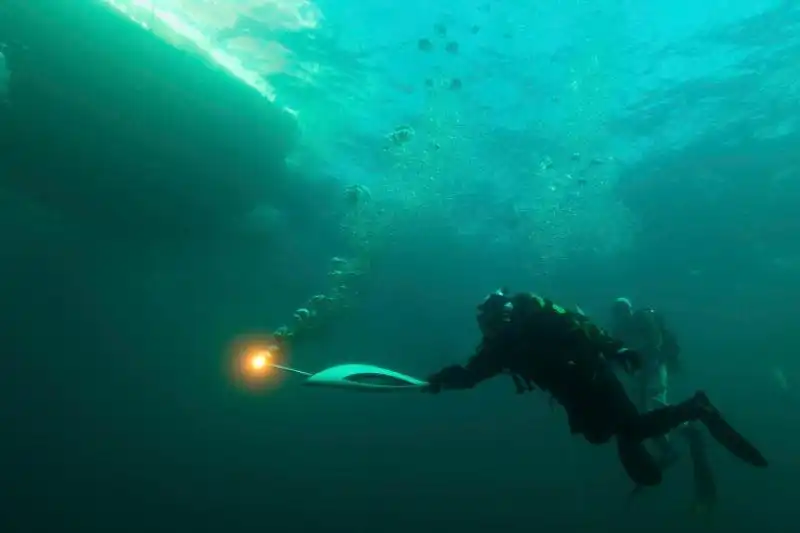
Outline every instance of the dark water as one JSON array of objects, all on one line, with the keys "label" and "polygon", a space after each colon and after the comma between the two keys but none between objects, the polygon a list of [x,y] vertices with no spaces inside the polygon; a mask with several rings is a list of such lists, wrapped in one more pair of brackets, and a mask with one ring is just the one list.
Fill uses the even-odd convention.
[{"label": "dark water", "polygon": [[[179,250],[155,250],[98,240],[74,230],[36,228],[36,220],[18,214],[7,222],[2,264],[3,325],[2,422],[3,517],[14,531],[156,531],[202,529],[226,531],[333,531],[461,528],[502,529],[637,530],[643,521],[657,520],[654,530],[671,531],[698,527],[689,515],[689,465],[679,465],[662,486],[645,493],[628,512],[624,509],[629,486],[611,447],[594,448],[568,435],[563,413],[549,408],[545,397],[516,397],[505,379],[470,393],[439,397],[377,396],[297,388],[290,378],[276,390],[254,394],[237,388],[226,371],[226,346],[239,334],[269,330],[282,322],[295,304],[324,282],[319,254],[278,245],[255,249],[252,242],[232,240]],[[664,304],[684,343],[692,372],[676,386],[680,395],[702,385],[739,426],[754,438],[773,462],[769,471],[752,471],[714,450],[722,501],[713,519],[719,527],[754,526],[762,513],[789,521],[796,468],[792,460],[791,429],[795,405],[769,380],[767,358],[792,363],[782,344],[791,342],[786,309],[750,315],[741,294],[730,295],[726,287],[672,283],[672,292],[649,281],[644,267],[629,266],[625,278],[612,269],[586,271],[572,264],[559,277],[543,280],[503,264],[502,250],[492,251],[491,263],[477,244],[460,244],[445,233],[427,232],[427,245],[410,235],[376,271],[360,308],[345,317],[329,336],[295,351],[294,364],[311,369],[333,362],[365,360],[420,375],[468,355],[475,340],[473,305],[487,289],[503,281],[517,287],[543,287],[561,299],[597,309],[621,292]],[[761,281],[752,305],[769,305],[770,281]]]},{"label": "dark water", "polygon": [[[478,340],[473,308],[485,293],[501,285],[540,292],[566,305],[578,304],[602,321],[612,298],[622,295],[663,310],[684,348],[688,373],[675,380],[674,398],[702,387],[737,426],[757,443],[772,463],[767,471],[747,468],[714,447],[710,455],[718,477],[720,504],[709,517],[691,515],[690,466],[682,460],[663,482],[628,504],[629,485],[612,446],[593,447],[569,435],[563,411],[549,406],[545,395],[515,396],[511,383],[501,378],[472,392],[446,395],[363,395],[301,388],[290,376],[261,391],[244,390],[230,375],[230,346],[241,335],[267,333],[281,325],[310,294],[325,290],[328,259],[349,250],[339,228],[343,184],[304,174],[281,201],[282,230],[263,233],[226,228],[190,236],[118,233],[99,219],[67,216],[52,203],[44,207],[15,188],[0,197],[0,532],[217,532],[496,531],[626,531],[787,530],[798,517],[795,500],[800,464],[796,458],[798,397],[791,387],[798,374],[796,308],[800,293],[798,238],[797,133],[756,141],[734,128],[625,168],[616,194],[642,226],[632,249],[610,260],[583,252],[537,270],[519,256],[536,257],[539,251],[462,235],[437,217],[395,230],[390,249],[377,259],[356,304],[325,335],[295,347],[290,363],[312,370],[337,362],[366,361],[420,376],[468,356]],[[761,177],[789,171],[780,194],[765,192]],[[713,169],[720,181],[710,190],[690,178],[697,168]],[[772,376],[781,367],[790,384],[787,391]]]}]

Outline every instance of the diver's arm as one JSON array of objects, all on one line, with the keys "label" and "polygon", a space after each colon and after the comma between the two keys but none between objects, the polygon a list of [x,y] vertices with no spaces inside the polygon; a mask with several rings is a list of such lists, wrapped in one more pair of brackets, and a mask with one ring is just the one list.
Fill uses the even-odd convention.
[{"label": "diver's arm", "polygon": [[642,369],[644,365],[644,359],[641,354],[637,351],[623,347],[612,353],[604,353],[606,358],[622,366],[626,373],[633,374]]},{"label": "diver's arm", "polygon": [[500,373],[502,369],[497,362],[498,358],[482,345],[476,354],[464,365],[454,365],[446,367],[428,378],[428,386],[422,389],[426,392],[437,393],[443,390],[461,390],[473,388],[479,383]]},{"label": "diver's arm", "polygon": [[628,348],[619,340],[598,327],[594,326],[595,330],[592,338],[598,350],[606,359],[623,366],[628,373],[632,373],[640,369],[643,364],[643,359],[639,352]]}]

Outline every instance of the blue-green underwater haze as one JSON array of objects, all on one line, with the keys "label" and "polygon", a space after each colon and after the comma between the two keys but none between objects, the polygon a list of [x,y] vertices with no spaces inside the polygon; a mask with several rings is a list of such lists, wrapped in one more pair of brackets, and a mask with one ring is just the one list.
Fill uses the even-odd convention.
[{"label": "blue-green underwater haze", "polygon": [[[777,0],[664,0],[431,1],[233,0],[227,1],[7,0],[0,4],[0,533],[378,533],[789,532],[800,520],[797,497],[800,478],[800,214],[800,3]],[[701,388],[771,461],[767,469],[751,469],[710,444],[720,501],[709,513],[692,512],[691,470],[685,453],[659,486],[634,495],[613,445],[593,446],[570,434],[564,412],[543,393],[516,395],[510,379],[500,377],[472,391],[444,394],[368,394],[302,387],[300,377],[275,373],[255,386],[236,374],[238,341],[298,325],[293,315],[317,294],[332,307],[280,357],[282,362],[310,372],[347,361],[371,363],[420,377],[470,356],[479,340],[474,306],[499,286],[540,293],[570,308],[577,305],[604,327],[616,296],[659,309],[680,340],[686,371],[673,379],[670,393],[677,402]],[[237,68],[221,65],[223,52],[238,59]]]}]

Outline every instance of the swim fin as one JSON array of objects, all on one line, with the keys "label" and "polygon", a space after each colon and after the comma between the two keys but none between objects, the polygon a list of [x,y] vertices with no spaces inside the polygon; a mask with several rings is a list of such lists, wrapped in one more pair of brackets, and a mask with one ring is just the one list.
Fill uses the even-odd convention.
[{"label": "swim fin", "polygon": [[651,486],[658,485],[662,480],[662,473],[656,461],[646,448],[643,442],[633,440],[618,435],[617,439],[618,453],[622,464],[631,480],[638,486]]},{"label": "swim fin", "polygon": [[731,453],[743,461],[757,467],[766,467],[768,462],[758,449],[733,428],[723,417],[721,413],[712,405],[705,393],[698,392],[695,397],[696,404],[702,411],[700,421],[706,426],[713,438]]}]

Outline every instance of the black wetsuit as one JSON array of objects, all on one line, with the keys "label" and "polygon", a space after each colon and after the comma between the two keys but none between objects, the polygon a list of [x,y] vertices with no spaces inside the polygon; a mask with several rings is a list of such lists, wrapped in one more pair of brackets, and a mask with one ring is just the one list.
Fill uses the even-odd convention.
[{"label": "black wetsuit", "polygon": [[504,328],[489,338],[485,336],[476,353],[465,366],[449,366],[429,377],[427,391],[434,393],[444,389],[468,389],[487,379],[502,373],[511,373],[518,388],[533,390],[537,388],[549,393],[567,411],[571,433],[583,435],[592,444],[604,443],[616,436],[621,461],[632,480],[639,485],[655,485],[661,481],[661,470],[642,444],[645,439],[661,436],[687,421],[702,420],[722,443],[737,456],[754,465],[766,467],[766,461],[760,453],[725,422],[703,393],[697,393],[692,399],[641,414],[629,397],[614,371],[613,362],[628,367],[637,366],[640,361],[638,354],[629,350],[582,315],[565,310],[550,301],[529,293],[521,293],[508,298],[512,310]]}]

